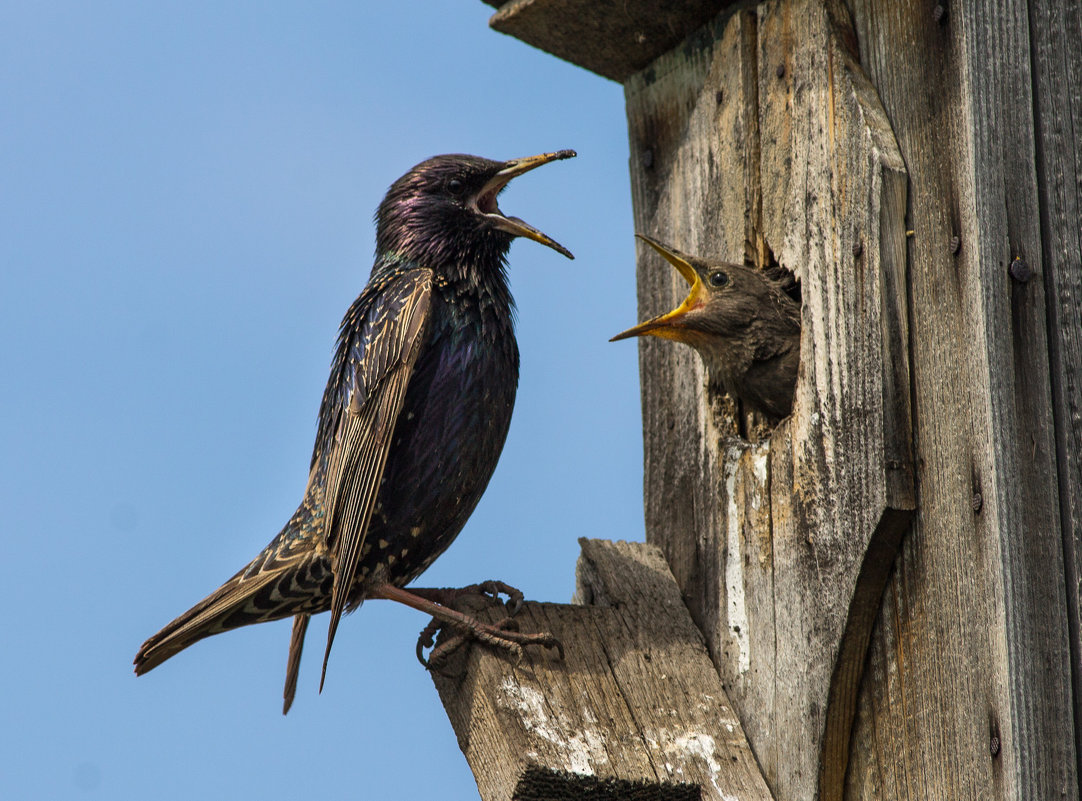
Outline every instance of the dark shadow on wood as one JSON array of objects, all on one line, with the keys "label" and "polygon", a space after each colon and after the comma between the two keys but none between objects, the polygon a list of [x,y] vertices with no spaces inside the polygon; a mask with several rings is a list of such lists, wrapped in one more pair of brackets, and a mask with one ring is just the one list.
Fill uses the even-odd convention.
[{"label": "dark shadow on wood", "polygon": [[513,801],[702,801],[702,792],[698,786],[685,783],[660,783],[638,782],[615,779],[603,779],[566,772],[531,767],[526,770],[516,786],[512,797]]}]

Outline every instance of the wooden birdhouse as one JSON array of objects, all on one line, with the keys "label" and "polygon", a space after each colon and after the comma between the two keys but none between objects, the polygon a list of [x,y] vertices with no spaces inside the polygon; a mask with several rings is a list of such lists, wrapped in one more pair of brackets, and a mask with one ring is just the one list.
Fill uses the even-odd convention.
[{"label": "wooden birdhouse", "polygon": [[[1082,10],[1071,0],[1006,1],[776,0],[764,3],[514,0],[498,6],[491,26],[625,86],[630,147],[630,184],[636,229],[700,257],[792,270],[801,286],[801,357],[793,413],[774,427],[712,389],[693,350],[648,338],[640,343],[645,459],[646,546],[584,540],[575,605],[527,604],[521,627],[553,631],[568,648],[564,662],[531,652],[518,664],[474,648],[460,674],[435,678],[484,800],[569,798],[836,799],[1078,798],[1082,693],[1079,604],[1082,540]],[[687,288],[650,248],[639,246],[639,319],[672,309]]]}]

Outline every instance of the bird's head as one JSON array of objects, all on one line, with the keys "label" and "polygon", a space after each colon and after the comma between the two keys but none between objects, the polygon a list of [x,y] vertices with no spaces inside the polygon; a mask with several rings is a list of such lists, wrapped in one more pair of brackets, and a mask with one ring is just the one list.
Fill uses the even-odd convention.
[{"label": "bird's head", "polygon": [[778,291],[761,272],[746,266],[729,263],[712,263],[683,253],[642,234],[635,234],[674,266],[691,287],[688,297],[675,309],[639,324],[613,337],[610,342],[636,336],[650,335],[684,342],[704,351],[716,348],[720,342],[737,337],[756,319],[761,316],[765,304],[769,304]]},{"label": "bird's head", "polygon": [[501,263],[514,237],[523,236],[543,244],[570,258],[573,254],[545,234],[519,218],[505,215],[497,206],[497,197],[513,178],[551,161],[575,157],[575,151],[565,150],[501,162],[468,155],[454,154],[437,156],[420,163],[392,184],[376,213],[378,252],[400,256],[431,266],[465,260],[471,263],[492,259]]}]

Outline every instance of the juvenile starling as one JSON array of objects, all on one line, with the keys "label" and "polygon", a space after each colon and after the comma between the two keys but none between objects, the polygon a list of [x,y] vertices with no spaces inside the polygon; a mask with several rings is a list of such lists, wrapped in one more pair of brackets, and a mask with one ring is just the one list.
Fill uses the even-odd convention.
[{"label": "juvenile starling", "polygon": [[790,293],[794,288],[791,276],[778,268],[767,271],[730,263],[711,263],[682,253],[642,234],[636,234],[676,268],[691,287],[688,297],[674,310],[633,327],[613,337],[611,341],[647,334],[690,344],[701,355],[712,383],[739,398],[748,405],[776,419],[784,417],[791,412],[799,359],[800,337],[800,305]]},{"label": "juvenile starling", "polygon": [[480,623],[439,604],[440,590],[402,590],[451,544],[476,506],[496,466],[509,427],[518,379],[519,355],[513,329],[513,303],[506,277],[506,256],[513,238],[524,235],[573,259],[571,252],[522,220],[502,214],[496,198],[512,178],[551,161],[575,156],[572,150],[501,162],[465,155],[440,155],[419,164],[391,185],[376,214],[377,234],[376,260],[368,283],[344,317],[321,409],[307,487],[297,512],[263,551],[220,588],[146,641],[135,658],[135,673],[143,674],[198,640],[239,626],[295,616],[287,673],[285,710],[290,703],[309,615],[331,610],[322,677],[341,616],[371,597],[401,601],[489,641],[519,648],[524,644],[556,645],[549,635],[519,633]]}]

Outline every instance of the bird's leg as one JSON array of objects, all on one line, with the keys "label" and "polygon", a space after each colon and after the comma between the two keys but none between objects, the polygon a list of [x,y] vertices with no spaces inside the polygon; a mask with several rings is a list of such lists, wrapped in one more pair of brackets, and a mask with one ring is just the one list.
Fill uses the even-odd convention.
[{"label": "bird's leg", "polygon": [[516,615],[521,608],[525,595],[518,589],[499,580],[489,580],[459,588],[417,588],[411,587],[408,591],[417,596],[444,606],[453,606],[454,602],[464,596],[471,595],[478,595],[498,599],[500,594],[506,595],[509,599],[504,603],[511,617]]},{"label": "bird's leg", "polygon": [[[485,644],[511,651],[517,662],[523,655],[523,646],[536,645],[557,649],[561,659],[564,655],[563,646],[554,636],[546,632],[538,633],[520,633],[510,617],[493,624],[485,623],[469,615],[430,599],[411,590],[406,590],[390,584],[381,584],[368,591],[367,598],[381,598],[396,601],[431,615],[433,619],[421,633],[418,643],[418,658],[427,668],[432,662],[423,660],[423,649],[432,645],[437,631],[444,626],[454,629],[456,633],[447,642],[435,647],[433,654],[440,663],[467,639],[474,639]],[[460,597],[463,593],[451,590],[451,598]],[[500,581],[492,584],[505,586]],[[438,595],[442,590],[431,591]]]}]

